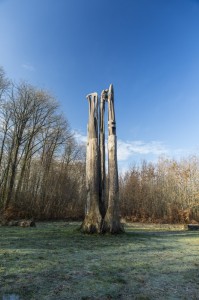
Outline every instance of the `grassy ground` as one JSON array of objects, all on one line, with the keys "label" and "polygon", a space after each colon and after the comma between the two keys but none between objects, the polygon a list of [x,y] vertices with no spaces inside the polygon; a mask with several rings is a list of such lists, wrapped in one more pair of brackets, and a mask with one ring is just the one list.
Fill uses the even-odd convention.
[{"label": "grassy ground", "polygon": [[199,299],[199,232],[190,232],[182,230],[182,226],[175,226],[131,224],[126,225],[126,233],[118,236],[103,235],[84,235],[77,231],[78,223],[71,223],[58,222],[54,223],[38,223],[36,228],[0,227],[0,299],[26,300],[33,299],[46,299],[50,300],[59,299],[125,299]]}]

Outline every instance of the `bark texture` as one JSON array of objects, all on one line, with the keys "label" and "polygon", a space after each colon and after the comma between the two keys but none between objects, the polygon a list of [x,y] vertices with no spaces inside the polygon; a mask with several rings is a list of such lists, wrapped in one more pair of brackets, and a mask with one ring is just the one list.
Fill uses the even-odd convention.
[{"label": "bark texture", "polygon": [[108,232],[113,233],[118,233],[123,232],[123,228],[120,222],[119,211],[119,187],[118,176],[117,155],[117,137],[114,135],[110,135],[108,138],[108,208],[105,217],[103,221],[102,232],[104,233]]},{"label": "bark texture", "polygon": [[81,230],[86,233],[99,233],[101,229],[101,225],[102,219],[99,208],[99,162],[98,139],[98,100],[97,95],[98,94],[94,93],[87,96],[89,103],[89,112],[88,135],[87,149],[86,170],[86,176],[87,194],[87,198],[86,213],[84,221],[82,225]]},{"label": "bark texture", "polygon": [[113,85],[111,84],[109,88],[108,95],[108,135],[109,133],[108,140],[108,207],[103,223],[102,228],[102,232],[118,233],[123,232],[123,227],[120,222],[119,213],[119,187],[118,176],[117,153],[117,147],[116,124],[115,116],[114,101],[114,96]]},{"label": "bark texture", "polygon": [[[99,118],[98,117],[98,100],[97,93],[94,93],[87,96],[89,103],[89,111],[88,134],[87,148],[86,171],[87,199],[85,219],[81,227],[82,231],[86,233],[110,233],[114,234],[123,232],[123,228],[120,222],[119,213],[119,187],[118,176],[117,153],[117,148],[116,125],[115,119],[114,98],[113,85],[110,85],[109,90],[103,90],[101,96]],[[108,205],[107,212],[105,206],[106,192],[105,152],[105,129],[104,122],[105,102],[108,101],[108,130],[109,134],[108,139]],[[99,128],[99,135],[98,132],[98,126]]]},{"label": "bark texture", "polygon": [[99,197],[99,204],[100,212],[103,218],[105,217],[106,209],[105,205],[106,191],[106,181],[105,162],[105,127],[104,123],[105,105],[106,100],[107,102],[108,90],[103,90],[101,94],[100,106],[99,125],[99,155],[100,163],[99,168],[100,166],[99,172],[100,170]]}]

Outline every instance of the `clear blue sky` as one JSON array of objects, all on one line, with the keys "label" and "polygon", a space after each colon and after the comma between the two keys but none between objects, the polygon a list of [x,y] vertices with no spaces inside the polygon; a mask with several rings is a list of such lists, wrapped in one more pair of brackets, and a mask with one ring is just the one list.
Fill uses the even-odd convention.
[{"label": "clear blue sky", "polygon": [[8,76],[16,81],[24,79],[36,86],[46,89],[53,93],[58,100],[73,129],[77,131],[82,140],[86,134],[86,127],[88,115],[88,106],[85,97],[89,92],[97,91],[99,93],[113,82],[115,90],[115,98],[119,157],[120,165],[125,167],[131,162],[141,159],[154,159],[162,153],[177,157],[199,152],[199,0],[0,0],[0,65],[3,66]]}]

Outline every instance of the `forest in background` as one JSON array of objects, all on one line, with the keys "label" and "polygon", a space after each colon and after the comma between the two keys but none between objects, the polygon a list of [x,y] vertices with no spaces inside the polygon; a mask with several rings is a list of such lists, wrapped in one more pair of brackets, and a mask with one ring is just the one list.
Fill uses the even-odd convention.
[{"label": "forest in background", "polygon": [[[7,78],[4,70],[0,67],[0,209],[1,215],[8,219],[15,218],[34,218],[38,220],[69,219],[83,219],[86,200],[85,169],[85,145],[81,145],[75,140],[73,132],[65,116],[60,113],[59,105],[52,95],[25,82],[15,84]],[[125,174],[120,175],[120,207],[121,217],[131,221],[141,221],[173,223],[199,221],[199,157],[193,156],[179,161],[172,159],[162,158],[156,163],[143,162],[140,166],[131,166]]]},{"label": "forest in background", "polygon": [[179,161],[172,159],[164,158],[160,158],[157,163],[148,163],[144,161],[140,167],[132,166],[120,179],[120,191],[121,213],[127,220],[136,221],[144,221],[166,223],[185,223],[199,221],[199,157],[195,156],[191,156]]}]

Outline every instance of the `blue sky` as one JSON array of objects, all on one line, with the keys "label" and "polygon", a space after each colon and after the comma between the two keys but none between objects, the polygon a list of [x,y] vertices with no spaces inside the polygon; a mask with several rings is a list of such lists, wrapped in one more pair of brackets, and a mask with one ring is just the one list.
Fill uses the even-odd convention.
[{"label": "blue sky", "polygon": [[58,100],[63,111],[68,119],[72,129],[76,131],[80,140],[85,140],[88,111],[88,106],[85,96],[89,93],[95,91],[100,94],[102,89],[107,88],[110,83],[114,83],[118,142],[118,154],[120,167],[126,168],[129,164],[143,159],[154,160],[160,155],[165,154],[172,157],[182,157],[199,151],[199,0],[0,0],[0,65],[3,66],[8,76],[16,81],[24,79],[32,84],[50,91]]}]

